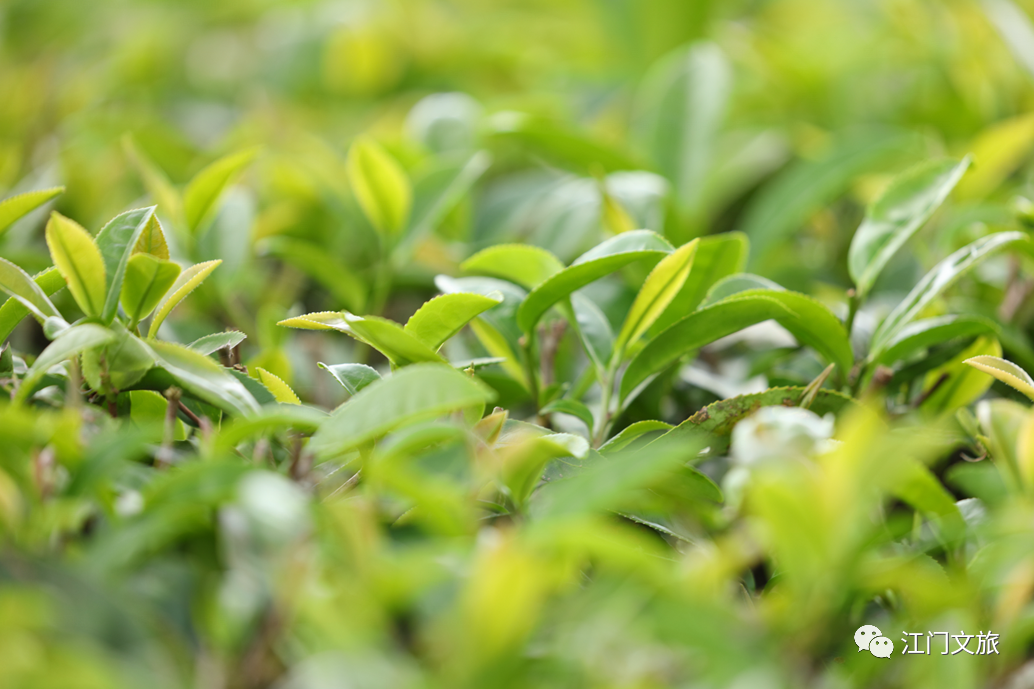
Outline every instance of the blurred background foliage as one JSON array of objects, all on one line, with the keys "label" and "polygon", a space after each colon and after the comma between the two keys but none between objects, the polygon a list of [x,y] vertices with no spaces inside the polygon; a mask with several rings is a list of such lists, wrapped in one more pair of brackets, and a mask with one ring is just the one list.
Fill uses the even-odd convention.
[{"label": "blurred background foliage", "polygon": [[[94,231],[123,209],[157,201],[175,259],[224,263],[163,328],[181,343],[230,326],[247,332],[244,361],[281,376],[308,401],[332,408],[346,395],[314,362],[357,361],[374,355],[349,340],[276,328],[280,319],[309,311],[346,308],[403,321],[476,250],[503,242],[536,243],[568,262],[615,231],[649,226],[679,245],[694,237],[739,229],[751,240],[749,270],[830,303],[845,303],[847,246],[865,211],[894,174],[927,157],[974,155],[974,166],[949,205],[885,271],[856,327],[867,332],[934,262],[990,230],[1031,219],[1030,152],[1034,142],[1034,2],[1025,0],[407,0],[397,2],[242,0],[5,0],[0,6],[0,188],[5,196],[62,183],[67,192],[2,235],[0,253],[32,273],[50,264],[40,229],[50,207]],[[11,542],[0,563],[0,687],[350,687],[985,686],[990,680],[1021,688],[1033,630],[1030,502],[1007,502],[1000,480],[953,457],[953,490],[997,509],[992,522],[971,502],[963,515],[982,528],[960,536],[904,508],[879,474],[906,442],[860,414],[847,428],[857,442],[818,472],[794,467],[760,481],[751,519],[702,507],[664,538],[579,507],[569,521],[514,519],[521,529],[479,529],[478,479],[467,474],[470,449],[454,438],[407,473],[386,471],[357,499],[317,502],[351,486],[339,476],[313,488],[201,447],[201,461],[152,481],[136,460],[162,435],[155,428],[122,426],[90,410],[4,408],[0,506]],[[703,404],[744,391],[744,380],[763,371],[769,384],[805,385],[822,370],[816,359],[791,358],[788,345],[738,360],[725,379],[645,393],[627,417],[682,421]],[[389,246],[360,209],[345,161],[360,134],[376,139],[402,166],[413,185],[413,207],[405,240]],[[855,624],[877,619],[897,645],[899,630],[1002,628],[1005,659],[908,657],[883,671],[849,642]],[[211,162],[249,150],[215,216],[194,224],[184,217],[177,193]],[[955,311],[996,313],[1016,264],[1001,258],[950,298]],[[1028,299],[997,315],[1007,356],[1034,369]],[[611,321],[618,324],[635,294],[620,280],[604,280],[589,291]],[[911,438],[915,455],[933,464],[955,451],[936,433]],[[440,505],[439,523],[407,524],[407,499]],[[527,404],[522,389],[486,371],[503,407]],[[37,349],[43,335],[30,321],[15,334],[19,350]],[[574,353],[560,349],[556,366],[571,380]],[[1020,420],[1000,432],[1011,453]],[[276,445],[270,463],[287,465],[289,451]],[[53,480],[24,472],[57,464]],[[58,296],[63,313],[77,311],[68,294]],[[764,568],[769,555],[788,566],[785,571]],[[32,518],[18,523],[24,500],[32,503]]]}]

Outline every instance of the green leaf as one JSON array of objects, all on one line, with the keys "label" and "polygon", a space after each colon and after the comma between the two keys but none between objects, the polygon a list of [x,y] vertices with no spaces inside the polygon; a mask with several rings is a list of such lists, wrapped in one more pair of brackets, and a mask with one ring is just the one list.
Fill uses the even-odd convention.
[{"label": "green leaf", "polygon": [[620,359],[629,345],[634,345],[638,340],[662,314],[682,287],[693,266],[699,240],[693,240],[664,257],[654,268],[647,277],[627,315],[614,346],[614,357]]},{"label": "green leaf", "polygon": [[[11,297],[0,308],[0,342],[5,341],[22,320],[29,314],[29,309],[19,300]],[[56,268],[50,267],[31,279],[48,298],[66,285],[63,276]]]},{"label": "green leaf", "polygon": [[37,208],[64,192],[65,188],[61,186],[47,189],[30,191],[7,198],[0,202],[0,237],[15,222]]},{"label": "green leaf", "polygon": [[10,295],[42,321],[49,317],[60,318],[60,314],[52,303],[42,288],[26,273],[18,266],[0,257],[0,290]]},{"label": "green leaf", "polygon": [[[695,437],[695,433],[704,432],[710,437],[708,456],[720,456],[728,450],[730,433],[739,421],[765,406],[799,406],[809,390],[804,387],[780,387],[714,402],[689,417],[668,433],[673,438],[684,436]],[[846,395],[829,389],[818,389],[808,409],[821,416],[831,413],[838,415],[850,408],[859,408],[856,402]]]},{"label": "green leaf", "polygon": [[487,170],[492,158],[486,151],[478,151],[467,157],[454,161],[439,163],[416,179],[413,185],[413,204],[407,232],[407,241],[411,243],[418,240],[438,226],[451,210],[457,206],[470,191],[474,184]]},{"label": "green leaf", "polygon": [[803,226],[812,214],[844,192],[857,176],[876,169],[915,150],[919,139],[915,135],[891,131],[876,131],[853,135],[835,140],[821,158],[794,163],[763,187],[746,208],[740,229],[749,237],[753,249],[751,265],[757,266],[772,254],[771,250]]},{"label": "green leaf", "polygon": [[958,185],[958,197],[965,200],[978,200],[996,190],[1029,156],[1034,143],[1034,114],[1025,114],[995,124],[979,134],[969,147],[974,161],[974,171]]},{"label": "green leaf", "polygon": [[436,351],[475,317],[502,302],[503,295],[497,292],[486,296],[470,293],[451,293],[438,296],[425,303],[413,314],[405,325],[404,330],[432,350]]},{"label": "green leaf", "polygon": [[711,42],[700,42],[678,50],[651,70],[636,101],[641,133],[659,170],[672,182],[679,208],[686,212],[698,212],[705,200],[706,181],[711,170],[717,134],[723,122],[732,86],[732,67],[720,48]]},{"label": "green leaf", "polygon": [[188,345],[189,348],[202,354],[209,355],[221,349],[231,349],[238,345],[246,339],[246,334],[239,331],[228,331],[207,335],[202,337]]},{"label": "green leaf", "polygon": [[50,368],[89,349],[100,347],[114,341],[115,335],[109,330],[99,325],[87,323],[69,327],[43,351],[26,373],[14,397],[16,402],[25,400]]},{"label": "green leaf", "polygon": [[332,311],[325,312],[315,312],[282,320],[276,324],[280,326],[306,330],[337,330],[354,336],[343,316],[342,312]]},{"label": "green leaf", "polygon": [[604,313],[592,300],[578,292],[570,294],[571,312],[567,313],[565,308],[565,316],[576,325],[576,331],[589,357],[600,372],[605,370],[610,360],[614,345],[614,336],[609,321]]},{"label": "green leaf", "polygon": [[156,363],[153,353],[140,338],[131,333],[119,321],[115,321],[109,326],[115,338],[112,342],[101,348],[95,348],[82,353],[82,374],[93,389],[106,394],[127,389],[136,384]]},{"label": "green leaf", "polygon": [[383,318],[370,316],[362,317],[345,312],[341,314],[348,327],[344,331],[359,340],[375,348],[397,366],[404,366],[419,362],[441,362],[445,361],[435,351],[394,322]]},{"label": "green leaf", "polygon": [[995,323],[983,317],[968,315],[945,315],[912,322],[902,328],[873,362],[877,364],[889,364],[906,359],[932,346],[944,343],[957,338],[985,335],[997,336],[999,329]]},{"label": "green leaf", "polygon": [[149,254],[157,258],[165,260],[170,260],[170,255],[163,229],[156,213],[153,213],[150,217],[133,250],[133,254]]},{"label": "green leaf", "polygon": [[171,311],[199,285],[203,282],[210,273],[221,264],[222,260],[213,260],[194,265],[182,271],[157,307],[155,314],[151,321],[148,332],[148,339],[154,339],[160,327]]},{"label": "green leaf", "polygon": [[97,235],[95,240],[104,262],[106,279],[106,292],[103,309],[101,316],[105,322],[110,323],[116,315],[128,263],[154,214],[155,206],[127,211],[117,216],[104,226]]},{"label": "green leaf", "polygon": [[257,402],[240,381],[206,356],[180,345],[150,339],[148,345],[153,351],[158,365],[170,374],[180,387],[196,398],[229,413],[246,415],[259,409]]},{"label": "green leaf", "polygon": [[711,288],[719,281],[743,270],[749,251],[749,242],[744,234],[737,232],[729,232],[700,238],[692,268],[684,284],[669,305],[649,330],[649,336],[655,335],[698,308]]},{"label": "green leaf", "polygon": [[349,152],[347,163],[347,175],[354,194],[366,217],[378,232],[391,236],[399,234],[406,225],[410,214],[412,199],[411,184],[403,169],[386,151],[370,138],[360,137],[353,144]]},{"label": "green leaf", "polygon": [[181,272],[179,265],[167,260],[163,260],[146,253],[139,253],[132,256],[127,264],[122,287],[121,302],[124,310],[133,323],[137,323],[151,313],[175,282]]},{"label": "green leaf", "polygon": [[537,518],[552,518],[588,512],[618,509],[635,497],[638,491],[672,472],[680,470],[688,459],[694,457],[703,445],[702,434],[695,438],[683,438],[679,441],[651,446],[650,450],[628,451],[599,456],[598,460],[572,477],[547,483],[534,495],[531,512]]},{"label": "green leaf", "polygon": [[564,269],[563,263],[552,253],[545,249],[529,244],[504,244],[490,247],[475,254],[462,263],[459,267],[465,272],[496,277],[511,281],[528,289],[533,289],[551,277]]},{"label": "green leaf", "polygon": [[701,304],[701,308],[715,304],[731,296],[754,290],[786,291],[784,287],[767,278],[749,273],[737,273],[721,279],[710,288]]},{"label": "green leaf", "polygon": [[969,157],[961,161],[929,161],[913,168],[895,178],[885,192],[868,209],[864,221],[855,234],[848,255],[848,267],[860,299],[867,295],[881,272],[890,260],[933,214],[959,182],[970,166],[971,161]]},{"label": "green leaf", "polygon": [[301,401],[296,394],[285,381],[268,371],[260,367],[256,367],[257,375],[258,380],[272,393],[278,403],[300,405]]},{"label": "green leaf", "polygon": [[76,222],[53,211],[46,227],[46,240],[52,259],[64,278],[75,300],[87,316],[100,316],[105,306],[106,274],[104,261],[98,248],[90,234]]},{"label": "green leaf", "polygon": [[[127,156],[142,178],[145,187],[153,200],[162,210],[163,215],[172,219],[176,222],[182,221],[182,201],[180,195],[172,184],[165,172],[142,152],[136,144],[131,135],[127,134],[122,141]],[[169,256],[158,256],[163,259]]]},{"label": "green leaf", "polygon": [[320,457],[337,455],[376,439],[403,424],[432,419],[453,411],[491,402],[495,395],[485,385],[447,366],[430,364],[417,364],[398,371],[389,378],[371,384],[336,410],[311,439],[309,447]]},{"label": "green leaf", "polygon": [[853,356],[847,336],[840,321],[824,306],[807,296],[787,291],[752,290],[729,298],[691,314],[660,334],[635,356],[626,370],[621,385],[622,400],[651,376],[678,360],[681,356],[715,340],[764,320],[774,319],[795,336],[801,344],[811,346],[830,362],[836,363],[842,372],[849,371],[853,363]]},{"label": "green leaf", "polygon": [[582,460],[587,457],[590,449],[588,441],[579,436],[563,433],[529,436],[508,445],[503,468],[503,481],[516,505],[523,507],[543,475],[543,471],[552,460],[569,457]]},{"label": "green leaf", "polygon": [[545,415],[555,413],[561,413],[570,415],[575,417],[583,422],[590,434],[594,426],[594,421],[592,413],[586,405],[578,400],[561,398],[553,401],[543,407],[540,411],[540,415]]},{"label": "green leaf", "polygon": [[[139,425],[152,424],[164,424],[168,409],[169,401],[157,392],[149,390],[136,390],[128,393],[130,401],[130,417],[133,422]],[[188,433],[186,425],[177,417],[174,426],[173,440],[178,441],[186,440]]]},{"label": "green leaf", "polygon": [[976,369],[983,372],[991,372],[978,366],[968,367],[967,362],[972,359],[982,361],[986,357],[992,360],[999,359],[1002,351],[998,340],[992,337],[980,337],[967,348],[944,364],[928,372],[923,382],[924,389],[929,390],[937,386],[920,405],[920,409],[937,414],[954,414],[957,409],[965,407],[979,399],[991,386],[992,381]]},{"label": "green leaf", "polygon": [[530,333],[546,311],[552,306],[577,290],[633,262],[647,258],[659,258],[672,251],[670,244],[660,236],[648,230],[638,230],[623,233],[603,242],[581,256],[569,267],[552,276],[532,290],[518,309],[517,322],[522,331]]},{"label": "green leaf", "polygon": [[874,334],[871,348],[873,358],[878,357],[887,346],[901,330],[905,326],[919,316],[923,309],[968,270],[997,251],[1013,243],[1026,240],[1026,235],[1020,232],[1000,232],[983,237],[950,255],[928,272],[906,297],[884,320]]},{"label": "green leaf", "polygon": [[223,423],[216,438],[216,447],[225,451],[231,451],[237,444],[250,437],[281,429],[290,429],[297,432],[308,433],[315,432],[328,417],[326,413],[316,408],[296,405],[270,405],[263,407],[257,412],[246,417],[238,417],[227,423]]},{"label": "green leaf", "polygon": [[327,289],[336,301],[351,311],[356,312],[365,309],[367,298],[367,289],[365,284],[357,277],[352,269],[322,248],[304,241],[288,237],[274,237],[264,241],[265,250],[309,275]]},{"label": "green leaf", "polygon": [[645,420],[632,423],[602,445],[599,449],[600,453],[616,452],[627,448],[630,444],[648,434],[667,432],[674,427],[670,424],[657,420]]},{"label": "green leaf", "polygon": [[987,374],[1019,391],[1034,401],[1034,381],[1025,370],[1011,362],[996,356],[984,355],[979,355],[964,359],[964,363],[982,372]]},{"label": "green leaf", "polygon": [[353,396],[372,383],[382,379],[380,375],[373,367],[362,364],[349,363],[333,365],[328,365],[321,362],[317,366],[327,371]]},{"label": "green leaf", "polygon": [[259,149],[256,147],[237,152],[218,159],[204,168],[188,183],[183,196],[183,204],[185,220],[191,233],[196,233],[204,222],[213,215],[222,194],[237,176],[256,156]]}]

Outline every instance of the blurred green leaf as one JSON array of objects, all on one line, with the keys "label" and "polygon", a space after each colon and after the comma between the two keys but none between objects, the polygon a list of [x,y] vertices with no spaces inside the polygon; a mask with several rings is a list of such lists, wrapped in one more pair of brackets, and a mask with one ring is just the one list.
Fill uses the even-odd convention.
[{"label": "blurred green leaf", "polygon": [[86,323],[71,326],[52,342],[36,359],[23,378],[14,398],[17,401],[24,401],[30,394],[35,386],[50,368],[87,350],[105,345],[115,340],[115,335],[107,329],[95,324]]},{"label": "blurred green leaf", "polygon": [[431,364],[415,364],[397,372],[389,378],[371,384],[335,411],[311,439],[310,446],[317,455],[326,457],[343,453],[381,436],[402,424],[431,419],[453,411],[490,402],[493,398],[491,391],[481,383],[447,366]]},{"label": "blurred green leaf", "polygon": [[209,355],[221,349],[232,349],[238,345],[246,339],[246,334],[239,331],[226,331],[228,332],[215,333],[201,337],[189,345],[189,348],[202,354]]},{"label": "blurred green leaf", "polygon": [[744,234],[737,232],[729,232],[700,238],[692,268],[684,284],[668,306],[649,330],[650,335],[655,335],[698,308],[710,289],[720,280],[743,270],[749,251],[749,242]]},{"label": "blurred green leaf", "polygon": [[1007,384],[1030,398],[1034,401],[1034,383],[1029,374],[1020,367],[1013,363],[997,356],[984,354],[964,359],[963,363],[991,376]]},{"label": "blurred green leaf", "polygon": [[188,230],[196,235],[203,223],[211,218],[223,193],[241,171],[249,165],[258,154],[259,148],[252,148],[230,154],[211,163],[195,175],[188,184],[183,194],[183,210]]},{"label": "blurred green leaf", "polygon": [[967,271],[997,251],[1011,244],[1028,239],[1025,234],[1018,232],[999,232],[982,238],[957,251],[942,261],[929,272],[922,279],[905,298],[884,320],[873,335],[870,355],[877,358],[903,327],[915,319],[925,307]]},{"label": "blurred green leaf", "polygon": [[460,268],[466,272],[492,276],[508,280],[528,289],[533,289],[554,275],[565,269],[562,262],[551,252],[536,246],[525,244],[502,244],[487,248],[475,254],[462,263]]},{"label": "blurred green leaf", "polygon": [[392,157],[370,138],[361,137],[352,144],[347,161],[348,178],[353,192],[363,211],[373,227],[383,234],[389,236],[398,235],[406,225],[410,215],[412,203],[412,186],[404,171]]},{"label": "blurred green leaf", "polygon": [[64,192],[65,187],[55,187],[48,189],[31,191],[9,197],[0,201],[0,237],[15,222],[32,211]]},{"label": "blurred green leaf", "polygon": [[561,398],[561,399],[554,400],[540,409],[540,414],[545,415],[555,413],[564,413],[575,417],[582,421],[590,434],[594,427],[593,414],[585,404],[577,400]]},{"label": "blurred green leaf", "polygon": [[[14,329],[29,313],[29,309],[18,300],[9,297],[0,308],[0,342],[4,342]],[[56,268],[49,268],[34,277],[33,281],[48,298],[61,289],[66,286],[64,278]]]},{"label": "blurred green leaf", "polygon": [[26,273],[16,265],[0,257],[0,290],[8,294],[21,305],[42,321],[49,317],[60,317],[60,315],[42,288]]},{"label": "blurred green leaf", "polygon": [[865,220],[854,235],[848,257],[848,268],[857,288],[859,298],[865,297],[888,262],[933,214],[959,182],[970,166],[970,157],[960,161],[929,161],[913,168],[895,178],[885,192],[868,208]]}]

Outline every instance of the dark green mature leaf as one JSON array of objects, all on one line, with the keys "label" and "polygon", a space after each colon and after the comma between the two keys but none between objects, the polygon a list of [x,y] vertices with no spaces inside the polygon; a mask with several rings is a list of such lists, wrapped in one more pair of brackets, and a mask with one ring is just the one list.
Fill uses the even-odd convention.
[{"label": "dark green mature leaf", "polygon": [[877,357],[870,357],[875,364],[889,364],[906,359],[930,347],[958,338],[985,335],[997,336],[999,329],[995,323],[983,317],[970,315],[946,315],[915,321],[902,328]]},{"label": "dark green mature leaf", "polygon": [[598,245],[575,260],[571,266],[552,276],[531,291],[518,310],[517,323],[525,333],[531,332],[542,316],[550,307],[569,296],[573,292],[635,261],[647,258],[660,258],[673,250],[670,244],[660,236],[648,230],[636,230],[618,235]]},{"label": "dark green mature leaf", "polygon": [[930,161],[913,168],[894,179],[886,191],[868,209],[865,220],[854,235],[848,257],[848,268],[860,298],[866,296],[884,267],[897,252],[933,214],[959,182],[970,166],[972,160],[968,157],[960,162],[950,160]]},{"label": "dark green mature leaf", "polygon": [[579,292],[574,292],[570,299],[572,312],[567,314],[565,309],[565,315],[576,327],[577,333],[583,344],[588,355],[599,371],[604,371],[610,361],[614,344],[614,335],[607,317],[593,301]]},{"label": "dark green mature leaf", "polygon": [[[17,326],[29,313],[29,309],[18,300],[13,298],[8,298],[0,308],[0,342],[5,341]],[[33,281],[48,298],[66,285],[64,279],[59,271],[53,267],[45,270],[33,277]]]},{"label": "dark green mature leaf", "polygon": [[145,231],[148,227],[155,212],[155,206],[127,211],[117,216],[104,226],[97,235],[95,241],[104,261],[106,281],[106,289],[101,316],[104,321],[110,323],[116,315],[128,263]]},{"label": "dark green mature leaf", "polygon": [[664,257],[654,268],[647,277],[628,313],[614,345],[614,357],[623,357],[626,348],[635,344],[665,310],[684,284],[693,266],[699,240],[693,240]]},{"label": "dark green mature leaf", "polygon": [[126,267],[122,288],[121,302],[126,314],[135,324],[151,313],[175,282],[181,272],[180,266],[170,261],[159,259],[150,254],[140,253],[132,256]]},{"label": "dark green mature leaf", "polygon": [[372,383],[382,379],[380,375],[374,368],[363,364],[349,363],[333,365],[329,365],[319,362],[318,366],[327,371],[353,396]]},{"label": "dark green mature leaf", "polygon": [[205,355],[209,355],[221,349],[235,347],[246,339],[246,334],[239,331],[226,331],[228,332],[215,333],[201,337],[187,346],[191,349]]},{"label": "dark green mature leaf", "polygon": [[115,340],[115,334],[100,325],[85,323],[69,327],[43,351],[26,373],[14,397],[15,401],[24,401],[33,390],[35,386],[50,368],[89,349],[99,347]]},{"label": "dark green mature leaf", "polygon": [[335,411],[313,436],[309,447],[321,457],[328,457],[348,451],[383,435],[402,424],[431,419],[450,412],[487,403],[494,399],[494,393],[482,383],[447,366],[431,364],[415,364],[397,372],[389,378],[376,382],[363,390]]},{"label": "dark green mature leaf", "polygon": [[554,275],[564,270],[564,265],[551,251],[529,244],[503,244],[487,248],[475,254],[462,263],[460,267],[465,272],[492,276],[508,280],[528,289],[533,289]]},{"label": "dark green mature leaf", "polygon": [[0,257],[0,290],[16,298],[21,305],[42,321],[49,317],[60,317],[59,313],[41,287],[26,273],[16,265]]},{"label": "dark green mature leaf", "polygon": [[259,406],[253,395],[233,375],[206,356],[177,344],[152,340],[147,343],[154,353],[158,365],[170,374],[183,389],[193,396],[226,412],[245,415],[257,411]]},{"label": "dark green mature leaf", "polygon": [[[705,407],[688,418],[669,432],[672,439],[684,436],[694,437],[703,430],[710,438],[708,456],[722,455],[729,448],[729,436],[733,428],[739,421],[765,406],[781,406],[794,407],[799,406],[808,390],[803,387],[781,387],[718,401]],[[833,390],[819,389],[808,408],[820,416],[830,413],[838,415],[857,404],[849,397]]]},{"label": "dark green mature leaf", "polygon": [[405,325],[404,330],[435,352],[475,317],[499,304],[503,301],[503,295],[497,292],[487,295],[468,293],[447,293],[434,298],[422,305],[410,318]]},{"label": "dark green mature leaf", "polygon": [[65,187],[60,186],[47,189],[30,191],[6,198],[0,201],[0,237],[15,222],[37,208],[65,191]]},{"label": "dark green mature leaf", "polygon": [[802,226],[810,215],[843,192],[856,176],[878,168],[915,150],[919,139],[915,135],[892,131],[876,131],[848,136],[833,142],[826,154],[817,160],[799,161],[780,173],[772,183],[766,185],[747,208],[740,228],[750,239],[754,251],[749,265],[759,266],[763,259],[770,254],[770,249],[781,242]]},{"label": "dark green mature leaf", "polygon": [[721,49],[711,42],[700,42],[678,50],[651,70],[636,101],[642,136],[659,170],[672,182],[679,207],[685,211],[694,211],[701,206],[711,165],[717,133],[723,121],[732,85],[732,68]]},{"label": "dark green mature leaf", "polygon": [[648,337],[657,334],[698,308],[711,288],[720,280],[743,270],[749,251],[749,241],[742,232],[728,232],[700,238],[692,268],[682,288],[650,329]]},{"label": "dark green mature leaf", "polygon": [[223,192],[237,176],[256,156],[259,149],[255,147],[230,154],[215,161],[197,173],[187,186],[183,195],[183,210],[189,232],[196,233],[204,222],[211,217]]},{"label": "dark green mature leaf", "polygon": [[633,359],[625,373],[621,386],[622,399],[626,397],[653,374],[659,372],[685,354],[719,338],[761,321],[775,319],[802,344],[812,347],[831,363],[835,363],[843,375],[853,366],[853,355],[849,340],[841,322],[824,306],[810,297],[795,292],[766,290],[749,290],[699,310],[680,321],[656,337]]},{"label": "dark green mature leaf", "polygon": [[920,314],[922,310],[967,271],[997,251],[1012,244],[1027,240],[1027,236],[1020,232],[1001,232],[986,236],[953,253],[929,271],[905,298],[886,318],[873,335],[871,350],[873,358],[877,358],[903,328]]},{"label": "dark green mature leaf", "polygon": [[352,190],[364,213],[376,230],[384,235],[393,236],[399,234],[408,222],[412,203],[412,190],[410,182],[402,168],[380,145],[366,137],[361,137],[353,143],[348,155],[347,172]]},{"label": "dark green mature leaf", "polygon": [[74,221],[54,212],[46,227],[46,240],[52,259],[64,278],[75,300],[86,315],[99,317],[105,308],[106,290],[106,276],[105,263],[99,250],[93,239],[87,231]]}]

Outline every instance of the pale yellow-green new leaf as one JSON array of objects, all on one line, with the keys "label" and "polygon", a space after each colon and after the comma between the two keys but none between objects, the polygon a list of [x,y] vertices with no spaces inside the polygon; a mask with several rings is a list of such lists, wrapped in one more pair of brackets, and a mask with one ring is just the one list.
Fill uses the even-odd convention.
[{"label": "pale yellow-green new leaf", "polygon": [[349,331],[348,325],[341,312],[331,311],[315,312],[278,321],[277,325],[299,329],[310,330],[336,330],[345,332]]},{"label": "pale yellow-green new leaf", "polygon": [[148,333],[148,338],[154,338],[158,331],[159,327],[175,306],[190,294],[222,261],[218,259],[197,264],[181,272],[176,280],[166,294],[165,298],[158,304],[156,312],[151,322]]},{"label": "pale yellow-green new leaf", "polygon": [[614,347],[614,357],[621,357],[626,347],[636,342],[660,316],[678,293],[689,275],[700,239],[694,239],[666,256],[659,262],[647,277],[628,314]]},{"label": "pale yellow-green new leaf", "polygon": [[15,222],[32,211],[63,192],[65,187],[56,187],[48,189],[31,191],[16,195],[0,201],[0,236]]},{"label": "pale yellow-green new leaf", "polygon": [[274,374],[260,367],[256,367],[257,375],[258,380],[265,386],[279,403],[300,405],[301,401],[296,394],[285,381]]},{"label": "pale yellow-green new leaf", "polygon": [[399,164],[374,141],[366,137],[361,137],[353,143],[347,161],[347,175],[354,194],[363,211],[373,226],[380,232],[387,235],[398,235],[407,224],[412,204],[412,190],[410,181]]},{"label": "pale yellow-green new leaf", "polygon": [[120,296],[122,307],[135,324],[150,314],[174,283],[181,272],[180,266],[170,261],[163,260],[148,253],[141,253],[132,255],[128,262]]},{"label": "pale yellow-green new leaf", "polygon": [[252,148],[228,155],[215,161],[200,171],[190,182],[184,192],[183,203],[185,220],[191,232],[196,232],[205,220],[211,216],[221,195],[239,173],[254,159],[258,152],[258,148]]},{"label": "pale yellow-green new leaf", "polygon": [[134,254],[149,254],[160,259],[168,260],[170,256],[163,229],[156,214],[152,214],[134,249]]},{"label": "pale yellow-green new leaf", "polygon": [[45,236],[52,259],[65,280],[73,297],[87,316],[99,316],[103,309],[106,293],[106,271],[101,253],[91,235],[76,222],[54,211],[46,227]]},{"label": "pale yellow-green new leaf", "polygon": [[968,358],[964,363],[992,376],[1026,395],[1030,399],[1034,400],[1034,381],[1027,372],[1015,364],[999,357],[985,355]]}]

